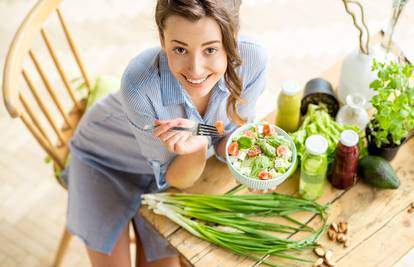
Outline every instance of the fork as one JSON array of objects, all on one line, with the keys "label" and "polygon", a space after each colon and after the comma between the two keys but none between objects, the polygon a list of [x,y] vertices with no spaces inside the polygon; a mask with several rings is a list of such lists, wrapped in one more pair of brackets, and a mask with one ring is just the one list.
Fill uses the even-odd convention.
[{"label": "fork", "polygon": [[[191,127],[178,127],[178,126],[170,128],[170,130],[177,131],[188,131],[192,132],[193,135],[206,136],[216,137],[223,136],[217,130],[215,126],[210,125],[206,124],[198,123]],[[158,126],[149,125],[145,125],[144,127],[144,131],[151,131]]]}]

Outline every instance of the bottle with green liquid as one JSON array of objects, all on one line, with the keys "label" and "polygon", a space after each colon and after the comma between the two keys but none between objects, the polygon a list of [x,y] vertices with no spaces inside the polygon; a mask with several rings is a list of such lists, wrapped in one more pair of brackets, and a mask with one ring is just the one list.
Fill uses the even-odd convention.
[{"label": "bottle with green liquid", "polygon": [[326,176],[327,172],[328,164],[327,158],[326,151],[328,147],[328,142],[323,136],[319,135],[312,135],[307,138],[305,142],[305,146],[306,150],[303,157],[301,165],[301,169],[299,187],[299,192],[302,197],[309,200],[314,200],[321,196],[324,190],[327,178]]},{"label": "bottle with green liquid", "polygon": [[295,81],[291,80],[286,80],[282,85],[281,91],[278,97],[277,105],[276,124],[278,126],[287,132],[292,132],[296,131],[299,125],[300,119],[301,93],[300,87]]}]

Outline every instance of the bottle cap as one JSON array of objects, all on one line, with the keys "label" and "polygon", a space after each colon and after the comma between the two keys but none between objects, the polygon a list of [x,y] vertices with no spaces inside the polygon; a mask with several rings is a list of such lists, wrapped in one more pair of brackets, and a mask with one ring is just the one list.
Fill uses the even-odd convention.
[{"label": "bottle cap", "polygon": [[314,135],[310,136],[306,139],[305,144],[306,149],[310,154],[317,155],[321,155],[325,153],[328,147],[328,141],[321,135]]},{"label": "bottle cap", "polygon": [[287,95],[292,96],[296,94],[300,91],[300,87],[299,86],[295,81],[291,80],[287,80],[283,82],[282,87],[282,92]]},{"label": "bottle cap", "polygon": [[340,140],[341,144],[342,144],[349,147],[355,146],[358,142],[359,141],[359,137],[357,133],[355,131],[351,130],[345,130],[341,133],[340,138]]}]

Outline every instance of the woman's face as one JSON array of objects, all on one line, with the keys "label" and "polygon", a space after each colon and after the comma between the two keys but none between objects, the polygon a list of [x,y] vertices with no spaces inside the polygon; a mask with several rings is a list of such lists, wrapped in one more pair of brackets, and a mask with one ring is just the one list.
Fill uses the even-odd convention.
[{"label": "woman's face", "polygon": [[227,59],[226,52],[223,45],[220,27],[214,19],[206,17],[194,22],[188,20],[179,16],[170,16],[165,23],[165,28],[161,40],[161,44],[167,56],[169,67],[172,73],[185,89],[192,98],[196,98],[206,96],[225,73],[227,66]]}]

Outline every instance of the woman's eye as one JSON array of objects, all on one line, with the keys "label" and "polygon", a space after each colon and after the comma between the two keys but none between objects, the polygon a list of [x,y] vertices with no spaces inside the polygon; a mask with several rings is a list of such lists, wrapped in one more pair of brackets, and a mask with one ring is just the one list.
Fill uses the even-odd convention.
[{"label": "woman's eye", "polygon": [[174,52],[180,55],[185,54],[186,53],[186,49],[185,49],[181,47],[176,47],[178,48],[174,48]]},{"label": "woman's eye", "polygon": [[218,51],[217,50],[216,48],[207,48],[206,50],[207,54],[213,54]]}]

